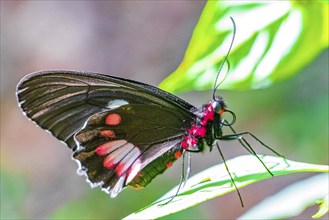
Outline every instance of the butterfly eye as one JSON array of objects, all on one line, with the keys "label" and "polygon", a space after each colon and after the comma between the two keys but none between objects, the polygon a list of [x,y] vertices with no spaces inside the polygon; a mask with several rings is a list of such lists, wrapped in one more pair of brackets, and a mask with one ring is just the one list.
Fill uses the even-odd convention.
[{"label": "butterfly eye", "polygon": [[224,112],[224,109],[222,105],[219,101],[214,101],[212,104],[212,106],[214,110],[217,114],[220,114]]}]

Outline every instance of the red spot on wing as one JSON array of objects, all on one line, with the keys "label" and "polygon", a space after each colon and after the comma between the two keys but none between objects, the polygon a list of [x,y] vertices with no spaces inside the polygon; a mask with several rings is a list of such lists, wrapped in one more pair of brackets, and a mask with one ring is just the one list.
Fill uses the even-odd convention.
[{"label": "red spot on wing", "polygon": [[114,138],[115,136],[115,132],[111,130],[103,130],[99,132],[101,133],[100,134],[105,137],[110,138]]},{"label": "red spot on wing", "polygon": [[171,167],[173,164],[172,160],[171,162],[170,160],[166,165],[167,169]]},{"label": "red spot on wing", "polygon": [[177,159],[181,157],[182,153],[179,151],[177,152],[175,152],[174,157]]},{"label": "red spot on wing", "polygon": [[140,184],[135,184],[135,187],[138,189],[144,188],[139,185]]},{"label": "red spot on wing", "polygon": [[105,122],[106,124],[111,125],[118,125],[121,121],[121,116],[119,114],[113,113],[108,115],[107,116]]}]

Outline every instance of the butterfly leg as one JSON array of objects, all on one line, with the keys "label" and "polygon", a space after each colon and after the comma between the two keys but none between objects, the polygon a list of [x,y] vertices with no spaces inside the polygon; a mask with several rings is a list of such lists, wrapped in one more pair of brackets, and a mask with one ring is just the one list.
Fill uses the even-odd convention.
[{"label": "butterfly leg", "polygon": [[241,194],[240,194],[239,190],[236,185],[234,180],[231,174],[231,172],[230,172],[226,163],[226,161],[222,152],[218,143],[218,141],[216,141],[216,145],[220,155],[227,171],[232,182],[234,186],[237,191],[242,207],[244,207],[244,206]]},{"label": "butterfly leg", "polygon": [[[284,158],[284,156],[280,154],[270,147],[264,143],[254,135],[252,133],[248,132],[236,133],[236,132],[231,125],[227,126],[231,129],[234,134],[230,135],[226,135],[222,136],[222,140],[226,139],[227,140],[232,140],[236,139],[241,143],[243,141],[244,142],[248,145],[250,149],[252,149],[250,145],[245,139],[243,136],[244,135],[249,135],[262,145],[264,147],[271,151],[278,156]],[[241,138],[242,140],[241,142]]]},{"label": "butterfly leg", "polygon": [[[267,167],[264,163],[259,157],[255,151],[251,146],[243,137],[241,138],[241,134],[237,134],[236,136],[232,135],[228,135],[228,137],[223,136],[220,140],[238,140],[240,143],[246,150],[257,158],[265,168],[269,174],[273,177],[274,175]],[[242,139],[242,141],[240,140]]]},{"label": "butterfly leg", "polygon": [[266,145],[255,136],[249,132],[236,133],[236,132],[231,125],[229,125],[227,126],[231,129],[234,134],[229,135],[225,135],[220,138],[220,140],[238,140],[243,147],[250,153],[256,157],[262,164],[267,171],[271,176],[275,176],[274,175],[267,167],[264,163],[259,157],[255,151],[243,136],[244,135],[249,135],[255,139],[257,141],[263,146],[270,150],[276,154],[281,157],[284,157],[278,153],[268,146]]},{"label": "butterfly leg", "polygon": [[188,156],[187,163],[186,174],[185,179],[183,184],[183,188],[184,187],[190,174],[191,168],[191,153],[189,152],[187,152],[187,158]]},{"label": "butterfly leg", "polygon": [[[163,206],[166,205],[172,201],[178,194],[181,188],[185,186],[187,180],[190,173],[191,159],[191,157],[190,152],[185,151],[183,152],[182,165],[182,172],[180,181],[176,192],[175,195],[172,196],[165,199],[164,200],[170,199],[166,202],[161,204],[159,204],[159,206]],[[186,176],[185,173],[185,154],[187,154],[188,158],[188,162],[186,172]]]}]

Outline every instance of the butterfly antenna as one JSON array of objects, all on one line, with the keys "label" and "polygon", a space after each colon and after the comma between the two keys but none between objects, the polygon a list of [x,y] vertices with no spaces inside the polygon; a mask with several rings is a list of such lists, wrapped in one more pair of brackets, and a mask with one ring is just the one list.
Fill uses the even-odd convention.
[{"label": "butterfly antenna", "polygon": [[[236,33],[236,25],[234,20],[231,16],[230,19],[231,19],[233,26],[233,34],[231,43],[228,51],[218,71],[214,85],[213,92],[213,98],[215,101],[215,95],[216,91],[219,86],[224,80],[225,79],[227,74],[225,76],[222,81],[217,84],[218,79],[219,77],[219,75],[226,61],[227,62],[228,62],[227,60],[229,55],[232,48]],[[230,66],[230,64],[228,63],[229,68]]]}]

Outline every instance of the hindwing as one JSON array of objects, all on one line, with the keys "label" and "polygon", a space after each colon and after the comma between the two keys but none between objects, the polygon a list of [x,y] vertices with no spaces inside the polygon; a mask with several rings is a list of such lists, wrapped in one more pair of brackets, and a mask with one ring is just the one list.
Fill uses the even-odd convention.
[{"label": "hindwing", "polygon": [[[186,130],[191,125],[191,120],[186,120],[183,114],[164,107],[144,105],[146,104],[127,104],[112,110],[107,111],[91,116],[87,121],[85,125],[75,136],[78,148],[74,154],[74,158],[79,161],[80,168],[86,175],[89,181],[94,185],[101,186],[114,197],[120,192],[122,188],[136,178],[131,185],[135,187],[141,187],[146,185],[157,175],[161,173],[181,155],[181,149],[180,145]],[[140,172],[147,166],[159,158],[165,158],[162,164],[158,162],[151,165],[147,168],[148,172]]]}]

